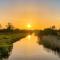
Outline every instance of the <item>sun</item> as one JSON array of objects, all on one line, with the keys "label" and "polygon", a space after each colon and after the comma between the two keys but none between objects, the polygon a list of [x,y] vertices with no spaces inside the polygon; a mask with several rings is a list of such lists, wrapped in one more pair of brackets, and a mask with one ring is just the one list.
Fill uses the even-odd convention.
[{"label": "sun", "polygon": [[30,29],[32,28],[32,25],[31,24],[27,24],[27,28]]}]

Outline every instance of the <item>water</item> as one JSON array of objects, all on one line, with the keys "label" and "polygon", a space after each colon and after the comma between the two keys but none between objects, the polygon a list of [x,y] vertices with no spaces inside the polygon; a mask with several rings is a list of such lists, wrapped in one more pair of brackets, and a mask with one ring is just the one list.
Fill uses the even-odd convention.
[{"label": "water", "polygon": [[13,44],[13,48],[12,53],[10,56],[8,60],[60,60],[59,56],[55,55],[54,52],[46,50],[43,46],[44,45],[40,45],[36,42],[38,41],[38,37],[33,34],[32,35],[28,35],[28,36]]}]

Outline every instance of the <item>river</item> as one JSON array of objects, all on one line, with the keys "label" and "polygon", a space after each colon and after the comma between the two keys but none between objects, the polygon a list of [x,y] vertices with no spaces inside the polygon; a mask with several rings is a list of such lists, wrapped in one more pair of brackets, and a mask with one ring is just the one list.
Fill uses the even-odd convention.
[{"label": "river", "polygon": [[24,38],[19,41],[17,41],[17,42],[13,44],[13,49],[11,54],[8,60],[60,60],[59,56],[55,54],[53,53],[55,52],[49,51],[42,46],[44,45],[40,45],[36,42],[38,41],[38,37],[33,34],[32,35],[28,35],[28,36]]}]

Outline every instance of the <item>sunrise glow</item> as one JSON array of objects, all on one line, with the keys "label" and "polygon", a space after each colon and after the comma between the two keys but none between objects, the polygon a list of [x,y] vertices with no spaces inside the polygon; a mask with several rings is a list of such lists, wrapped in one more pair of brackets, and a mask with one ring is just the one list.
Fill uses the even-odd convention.
[{"label": "sunrise glow", "polygon": [[32,27],[32,25],[31,24],[27,24],[27,29],[31,29]]},{"label": "sunrise glow", "polygon": [[[32,27],[33,30],[34,29],[43,29],[51,26],[54,25],[59,28],[60,28],[60,10],[59,6],[60,4],[58,0],[57,2],[55,1],[50,0],[52,1],[48,0],[44,1],[46,0],[40,0],[40,3],[39,0],[34,0],[34,3],[33,0],[29,0],[25,1],[26,0],[22,1],[24,0],[15,0],[17,1],[14,0],[13,2],[8,0],[5,1],[5,0],[2,1],[0,1],[1,6],[0,9],[0,16],[1,16],[0,20],[0,24],[5,25],[9,22],[11,22],[16,28],[25,29],[32,29],[30,28]],[[30,22],[31,22],[33,24],[31,25]],[[33,27],[32,26],[32,25],[34,26]]]}]

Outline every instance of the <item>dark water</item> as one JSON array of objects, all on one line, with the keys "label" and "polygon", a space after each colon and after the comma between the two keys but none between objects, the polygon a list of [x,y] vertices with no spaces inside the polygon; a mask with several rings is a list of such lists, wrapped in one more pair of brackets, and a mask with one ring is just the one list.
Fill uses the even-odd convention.
[{"label": "dark water", "polygon": [[38,41],[38,37],[33,34],[32,35],[28,35],[28,36],[24,38],[19,41],[17,41],[17,42],[13,44],[13,47],[12,52],[8,59],[9,60],[60,60],[59,56],[54,52],[48,49],[46,49],[42,46],[44,45],[40,45],[36,42]]}]

